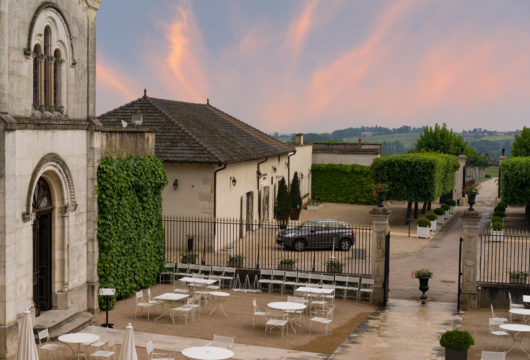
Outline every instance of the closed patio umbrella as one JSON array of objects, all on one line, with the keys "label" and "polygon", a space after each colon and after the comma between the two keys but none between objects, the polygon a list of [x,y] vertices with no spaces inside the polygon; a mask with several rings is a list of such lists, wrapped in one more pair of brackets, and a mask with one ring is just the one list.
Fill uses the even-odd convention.
[{"label": "closed patio umbrella", "polygon": [[129,323],[127,327],[125,332],[124,339],[121,350],[119,360],[138,360],[137,354],[136,352],[134,336],[133,329],[132,325]]},{"label": "closed patio umbrella", "polygon": [[26,310],[24,314],[21,331],[20,331],[18,340],[17,355],[16,360],[38,360],[39,357],[34,337],[30,311]]}]

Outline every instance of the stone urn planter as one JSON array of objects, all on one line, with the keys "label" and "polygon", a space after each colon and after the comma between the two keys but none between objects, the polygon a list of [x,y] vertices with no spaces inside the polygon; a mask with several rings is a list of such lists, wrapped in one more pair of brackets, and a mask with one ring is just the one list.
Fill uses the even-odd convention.
[{"label": "stone urn planter", "polygon": [[279,264],[278,265],[278,270],[290,271],[294,270],[295,263],[281,263]]},{"label": "stone urn planter", "polygon": [[430,276],[428,277],[418,277],[419,281],[419,289],[422,293],[422,295],[420,297],[421,303],[424,304],[427,299],[427,297],[426,293],[429,289],[428,283],[430,278]]},{"label": "stone urn planter", "polygon": [[343,264],[337,261],[328,261],[326,264],[326,269],[328,273],[342,273],[343,268]]},{"label": "stone urn planter", "polygon": [[181,257],[181,262],[187,264],[196,264],[198,256],[195,254],[186,254]]},{"label": "stone urn planter", "polygon": [[241,255],[232,255],[234,256],[229,256],[227,263],[227,265],[228,267],[241,268],[243,267],[243,263],[244,257]]},{"label": "stone urn planter", "polygon": [[468,196],[469,211],[474,211],[473,206],[475,203],[475,201],[477,193],[475,192],[471,192],[467,194]]},{"label": "stone urn planter", "polygon": [[518,284],[522,285],[526,284],[527,280],[527,277],[510,277],[509,280],[511,284]]}]

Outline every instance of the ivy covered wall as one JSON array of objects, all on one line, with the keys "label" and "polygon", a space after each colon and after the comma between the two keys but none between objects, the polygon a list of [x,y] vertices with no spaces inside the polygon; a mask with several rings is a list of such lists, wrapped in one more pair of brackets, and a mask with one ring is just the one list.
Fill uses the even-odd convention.
[{"label": "ivy covered wall", "polygon": [[[103,158],[98,168],[98,235],[99,249],[98,272],[100,287],[116,288],[117,299],[129,297],[136,291],[155,284],[159,273],[164,266],[164,230],[161,219],[162,215],[162,202],[161,193],[163,188],[167,183],[167,177],[160,160],[155,157],[132,157],[125,159]],[[100,307],[104,308],[104,300],[100,297]],[[112,299],[112,307],[116,299]]]}]

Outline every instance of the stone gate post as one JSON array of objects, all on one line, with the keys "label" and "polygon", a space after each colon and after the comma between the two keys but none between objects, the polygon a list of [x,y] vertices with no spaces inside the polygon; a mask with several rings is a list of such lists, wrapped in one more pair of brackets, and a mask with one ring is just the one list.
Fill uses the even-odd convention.
[{"label": "stone gate post", "polygon": [[463,238],[462,259],[462,282],[461,305],[462,310],[477,308],[478,304],[477,293],[477,249],[479,233],[479,223],[482,215],[475,211],[465,211],[461,219],[463,228],[462,234]]},{"label": "stone gate post", "polygon": [[372,303],[376,305],[382,305],[384,300],[384,265],[386,248],[385,247],[385,237],[388,224],[388,220],[391,212],[383,207],[375,207],[370,212],[372,219],[373,228],[371,250],[372,257],[371,262],[371,270],[374,280],[374,286]]}]

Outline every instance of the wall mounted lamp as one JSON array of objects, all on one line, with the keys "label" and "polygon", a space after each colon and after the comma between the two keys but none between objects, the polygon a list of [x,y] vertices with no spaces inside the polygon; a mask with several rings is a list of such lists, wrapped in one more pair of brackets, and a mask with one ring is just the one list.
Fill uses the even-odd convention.
[{"label": "wall mounted lamp", "polygon": [[177,190],[179,183],[178,184],[178,179],[175,179],[172,185],[173,185],[173,189],[176,190]]},{"label": "wall mounted lamp", "polygon": [[273,166],[272,168],[274,174],[275,172],[276,174],[277,170],[276,166]]},{"label": "wall mounted lamp", "polygon": [[230,177],[230,182],[232,186],[236,186],[237,182],[236,178],[234,177]]}]

